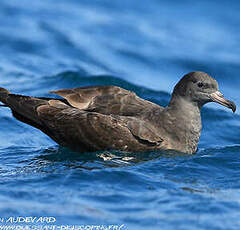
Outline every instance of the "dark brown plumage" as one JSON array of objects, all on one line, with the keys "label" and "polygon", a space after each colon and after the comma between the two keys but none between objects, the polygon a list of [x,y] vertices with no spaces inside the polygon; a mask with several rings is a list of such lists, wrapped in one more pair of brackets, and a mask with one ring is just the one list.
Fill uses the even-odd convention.
[{"label": "dark brown plumage", "polygon": [[14,117],[23,122],[38,128],[49,136],[59,144],[78,151],[93,151],[111,149],[115,149],[125,151],[173,150],[191,154],[196,151],[201,129],[201,119],[200,110],[203,105],[208,102],[214,101],[230,108],[235,111],[236,107],[234,103],[223,98],[218,90],[218,86],[215,80],[205,73],[199,72],[193,72],[184,76],[175,87],[169,105],[165,108],[140,98],[135,93],[116,86],[97,86],[58,90],[49,92],[60,96],[64,99],[44,98],[31,97],[12,94],[5,89],[0,88],[0,101],[11,109]]}]

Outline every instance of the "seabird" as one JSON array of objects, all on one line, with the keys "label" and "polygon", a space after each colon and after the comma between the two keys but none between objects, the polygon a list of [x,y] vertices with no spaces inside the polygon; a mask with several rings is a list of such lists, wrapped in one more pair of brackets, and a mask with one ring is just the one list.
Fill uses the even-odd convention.
[{"label": "seabird", "polygon": [[209,102],[215,102],[231,109],[235,113],[236,107],[233,101],[226,100],[220,92],[217,81],[204,72],[192,72],[185,75],[177,84],[174,88],[169,105],[165,108],[139,97],[133,92],[127,90],[116,86],[96,86],[57,90],[49,92],[63,97],[61,99],[38,97],[32,97],[13,94],[4,88],[0,88],[0,100],[4,106],[10,108],[14,117],[21,121],[39,129],[50,137],[59,144],[79,152],[107,150],[119,150],[128,152],[149,151],[155,150],[168,151],[176,151],[191,154],[196,152],[202,126],[201,123],[201,115],[200,111],[203,105]]}]

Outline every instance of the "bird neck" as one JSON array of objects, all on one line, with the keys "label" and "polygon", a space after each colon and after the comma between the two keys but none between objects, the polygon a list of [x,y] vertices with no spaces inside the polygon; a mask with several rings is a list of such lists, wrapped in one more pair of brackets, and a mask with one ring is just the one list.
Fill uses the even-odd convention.
[{"label": "bird neck", "polygon": [[168,108],[168,110],[176,112],[177,111],[181,111],[181,115],[183,113],[189,114],[193,118],[195,116],[200,116],[200,112],[202,105],[201,105],[196,102],[192,101],[186,97],[179,96],[173,95],[167,108]]},{"label": "bird neck", "polygon": [[[165,109],[163,113],[164,120],[168,120],[168,126],[170,126],[171,130],[169,130],[169,135],[174,135],[174,138],[170,137],[176,142],[173,144],[179,143],[180,148],[179,151],[184,152],[190,153],[194,153],[197,149],[197,147],[202,127],[201,122],[201,115],[200,111],[201,107],[197,104],[183,97],[173,95],[173,96],[169,104]],[[165,122],[167,121],[163,121],[163,123]]]}]

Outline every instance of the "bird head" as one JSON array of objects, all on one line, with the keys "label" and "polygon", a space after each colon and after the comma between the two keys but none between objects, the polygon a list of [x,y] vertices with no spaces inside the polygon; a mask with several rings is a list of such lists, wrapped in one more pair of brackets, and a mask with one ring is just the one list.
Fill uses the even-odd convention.
[{"label": "bird head", "polygon": [[223,95],[219,90],[218,84],[216,80],[207,74],[203,72],[191,72],[183,76],[183,78],[179,81],[175,87],[173,92],[173,96],[179,96],[191,102],[195,103],[200,107],[201,107],[205,104],[211,102],[215,102],[224,106],[231,109],[234,113],[236,111],[236,107],[235,103],[229,100],[225,99]]}]

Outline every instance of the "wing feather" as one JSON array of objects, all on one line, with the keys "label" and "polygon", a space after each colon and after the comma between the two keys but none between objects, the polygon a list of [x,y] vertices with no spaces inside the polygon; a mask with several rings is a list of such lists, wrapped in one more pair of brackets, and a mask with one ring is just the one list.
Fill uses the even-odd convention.
[{"label": "wing feather", "polygon": [[158,148],[163,140],[151,123],[143,120],[138,116],[144,110],[150,110],[154,108],[159,108],[159,106],[137,97],[135,93],[126,90],[119,87],[111,86],[90,87],[70,89],[54,91],[52,92],[63,97],[65,99],[43,98],[38,98],[12,94],[6,90],[0,88],[0,100],[12,110],[15,117],[21,121],[33,126],[43,131],[59,144],[75,149],[83,151],[92,151],[108,149],[115,149],[127,151],[141,151]]},{"label": "wing feather", "polygon": [[69,104],[76,108],[83,109],[87,111],[97,112],[108,115],[112,114],[124,116],[138,116],[143,112],[141,111],[156,109],[161,110],[163,108],[151,102],[145,100],[139,97],[133,92],[124,89],[116,86],[96,86],[92,87],[87,87],[70,89],[66,89],[51,91],[49,92],[60,96],[67,100]]}]

